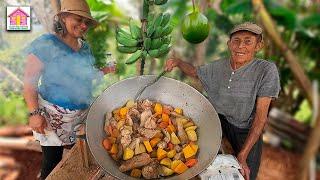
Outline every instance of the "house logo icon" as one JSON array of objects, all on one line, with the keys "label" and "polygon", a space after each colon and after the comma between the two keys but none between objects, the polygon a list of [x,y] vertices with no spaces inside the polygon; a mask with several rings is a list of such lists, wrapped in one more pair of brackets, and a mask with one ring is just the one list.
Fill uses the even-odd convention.
[{"label": "house logo icon", "polygon": [[8,6],[7,9],[7,30],[10,31],[28,31],[31,29],[31,25],[30,20],[31,19],[30,15],[30,7],[12,7]]}]

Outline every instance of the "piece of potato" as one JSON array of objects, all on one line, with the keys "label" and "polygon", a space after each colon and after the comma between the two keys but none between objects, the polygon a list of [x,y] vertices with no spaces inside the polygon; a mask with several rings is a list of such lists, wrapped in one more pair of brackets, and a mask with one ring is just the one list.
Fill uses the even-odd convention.
[{"label": "piece of potato", "polygon": [[163,110],[162,105],[160,103],[156,103],[154,109],[154,111],[157,113],[155,114],[161,115]]},{"label": "piece of potato", "polygon": [[192,149],[190,145],[188,145],[184,147],[183,150],[182,150],[185,157],[186,158],[193,157],[191,156],[195,155],[195,151]]},{"label": "piece of potato", "polygon": [[161,160],[160,163],[160,164],[165,166],[169,168],[171,167],[171,163],[172,163],[171,159],[167,158],[165,158]]},{"label": "piece of potato", "polygon": [[125,118],[128,111],[128,108],[127,107],[124,107],[120,108],[120,109],[119,113],[121,118]]},{"label": "piece of potato", "polygon": [[164,176],[169,176],[173,174],[175,172],[173,170],[167,167],[163,166],[161,166],[160,171],[161,175]]},{"label": "piece of potato", "polygon": [[126,107],[128,108],[132,108],[135,104],[134,100],[129,100],[128,102],[127,100]]},{"label": "piece of potato", "polygon": [[191,148],[195,151],[195,155],[197,153],[198,149],[199,148],[197,144],[194,144],[192,141],[190,144]]},{"label": "piece of potato", "polygon": [[183,125],[184,130],[185,129],[189,127],[194,126],[194,123],[191,121],[189,121],[189,122]]},{"label": "piece of potato", "polygon": [[127,147],[124,151],[123,158],[123,160],[127,160],[131,159],[134,155],[134,151],[131,149]]},{"label": "piece of potato", "polygon": [[160,141],[161,139],[157,137],[154,137],[156,138],[152,138],[150,141],[150,144],[152,148],[156,146]]},{"label": "piece of potato", "polygon": [[190,141],[197,141],[197,135],[195,131],[194,130],[193,130],[186,131],[187,134]]},{"label": "piece of potato", "polygon": [[148,141],[143,141],[144,144],[146,149],[149,153],[152,152],[152,148],[149,141],[147,140]]},{"label": "piece of potato", "polygon": [[160,148],[158,148],[157,151],[157,159],[160,160],[166,157],[167,152],[164,150]]},{"label": "piece of potato", "polygon": [[176,122],[179,123],[180,122],[184,125],[190,121],[184,118],[176,118]]},{"label": "piece of potato", "polygon": [[185,128],[185,131],[194,130],[198,127],[196,126],[192,126]]},{"label": "piece of potato", "polygon": [[171,169],[174,170],[180,163],[184,163],[180,160],[174,160],[173,162],[172,160]]},{"label": "piece of potato", "polygon": [[170,133],[174,132],[175,134],[176,130],[176,129],[173,124],[169,124],[166,129],[169,133]]},{"label": "piece of potato", "polygon": [[182,115],[183,114],[183,110],[180,108],[175,108],[174,111],[179,114]]},{"label": "piece of potato", "polygon": [[140,143],[139,145],[140,149],[141,154],[142,153],[145,153],[146,151],[146,149],[144,145]]},{"label": "piece of potato", "polygon": [[168,159],[169,158],[173,158],[175,156],[176,152],[176,150],[174,149],[172,150],[170,150],[167,154]]},{"label": "piece of potato", "polygon": [[178,144],[180,144],[181,143],[179,139],[173,131],[171,134],[171,143],[175,145]]},{"label": "piece of potato", "polygon": [[179,164],[178,164],[176,168],[174,170],[176,173],[181,174],[187,170],[188,168],[183,162]]}]

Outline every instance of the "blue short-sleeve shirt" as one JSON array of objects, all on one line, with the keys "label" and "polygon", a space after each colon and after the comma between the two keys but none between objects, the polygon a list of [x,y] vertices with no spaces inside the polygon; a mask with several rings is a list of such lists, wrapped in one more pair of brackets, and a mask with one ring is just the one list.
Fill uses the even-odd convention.
[{"label": "blue short-sleeve shirt", "polygon": [[44,66],[40,80],[38,91],[44,99],[52,103],[71,110],[87,108],[91,102],[92,98],[92,82],[94,79],[98,79],[102,77],[102,73],[98,69],[94,68],[94,58],[87,43],[83,42],[79,51],[75,51],[56,36],[52,34],[44,34],[33,41],[27,48],[27,53],[37,56],[39,60],[41,60]]}]

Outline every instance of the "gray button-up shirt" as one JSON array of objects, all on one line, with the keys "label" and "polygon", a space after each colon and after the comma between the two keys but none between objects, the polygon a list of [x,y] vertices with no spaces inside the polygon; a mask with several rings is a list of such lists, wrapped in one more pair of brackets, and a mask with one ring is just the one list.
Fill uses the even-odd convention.
[{"label": "gray button-up shirt", "polygon": [[232,70],[229,59],[222,59],[214,61],[211,63],[197,68],[197,73],[208,95],[209,100],[215,108],[217,112],[224,115],[230,123],[240,128],[250,128],[255,115],[255,111],[256,101],[258,97],[270,97],[277,98],[280,90],[280,82],[277,68],[275,64],[264,60],[256,59],[236,70]]}]

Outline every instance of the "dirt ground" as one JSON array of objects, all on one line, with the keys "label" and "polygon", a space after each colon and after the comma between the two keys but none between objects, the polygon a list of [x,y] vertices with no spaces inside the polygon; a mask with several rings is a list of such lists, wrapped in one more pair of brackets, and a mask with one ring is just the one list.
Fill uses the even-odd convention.
[{"label": "dirt ground", "polygon": [[[293,180],[299,172],[298,167],[298,163],[301,156],[300,154],[289,152],[280,148],[275,148],[264,144],[262,160],[258,177],[258,180]],[[41,160],[41,153],[37,152],[29,151],[20,151],[0,150],[0,180],[13,180],[17,179],[26,180],[35,180],[39,172]],[[318,172],[317,180],[318,179],[320,180],[320,173]]]}]

